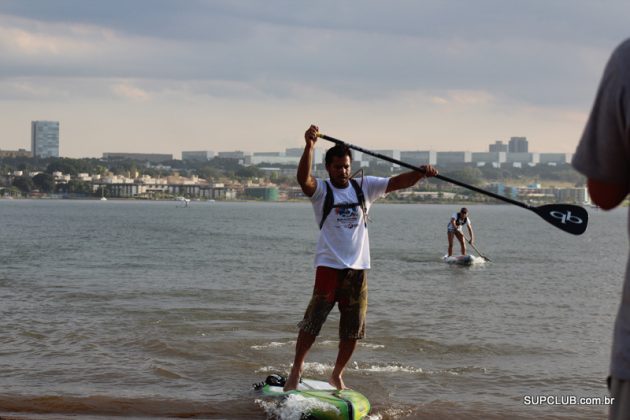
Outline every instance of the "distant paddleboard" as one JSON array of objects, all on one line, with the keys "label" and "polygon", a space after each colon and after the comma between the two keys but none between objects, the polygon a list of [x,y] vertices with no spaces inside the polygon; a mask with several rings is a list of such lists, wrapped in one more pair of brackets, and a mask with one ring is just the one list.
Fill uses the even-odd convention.
[{"label": "distant paddleboard", "polygon": [[283,389],[286,378],[279,375],[269,375],[264,382],[254,384],[254,389],[261,393],[261,397],[269,399],[276,399],[282,401],[284,412],[289,411],[300,416],[299,418],[335,420],[355,420],[362,419],[370,412],[370,404],[367,398],[360,393],[349,389],[340,391],[326,382],[317,380],[302,378],[297,390],[284,392]]},{"label": "distant paddleboard", "polygon": [[446,255],[442,257],[443,261],[449,264],[466,265],[481,264],[485,263],[485,259],[481,257],[476,257],[472,255],[468,255],[448,256]]}]

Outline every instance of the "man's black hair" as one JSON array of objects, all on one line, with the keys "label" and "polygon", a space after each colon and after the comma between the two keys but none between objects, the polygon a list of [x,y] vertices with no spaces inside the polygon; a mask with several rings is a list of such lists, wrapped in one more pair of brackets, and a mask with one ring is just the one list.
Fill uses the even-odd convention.
[{"label": "man's black hair", "polygon": [[351,162],[352,160],[352,156],[351,149],[344,145],[337,144],[331,148],[326,152],[325,158],[325,162],[326,166],[330,165],[332,163],[333,157],[342,157],[349,156]]}]

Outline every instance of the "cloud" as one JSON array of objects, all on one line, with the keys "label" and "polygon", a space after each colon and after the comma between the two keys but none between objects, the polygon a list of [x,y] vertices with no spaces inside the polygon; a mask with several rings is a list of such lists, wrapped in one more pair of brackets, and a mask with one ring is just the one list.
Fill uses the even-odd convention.
[{"label": "cloud", "polygon": [[[456,136],[448,122],[464,114],[470,127],[476,117],[479,139],[494,132],[478,127],[510,123],[526,132],[527,124],[536,125],[540,115],[549,115],[546,127],[535,128],[541,133],[551,128],[555,116],[566,129],[570,123],[580,125],[579,118],[590,105],[606,59],[615,45],[627,36],[626,16],[630,15],[630,3],[625,0],[612,0],[604,6],[589,0],[533,0],[515,3],[502,0],[446,0],[427,2],[366,0],[359,2],[325,0],[306,3],[289,0],[249,1],[112,0],[94,3],[81,0],[5,0],[0,3],[0,104],[11,110],[14,101],[31,101],[32,108],[90,103],[106,115],[106,106],[144,106],[148,111],[161,111],[163,118],[189,106],[220,114],[226,122],[231,117],[221,110],[230,108],[242,122],[244,109],[270,119],[269,125],[285,125],[286,115],[296,118],[305,113],[340,126],[349,114],[356,123],[376,114],[379,121],[408,127],[407,138],[420,129],[413,120],[405,124],[403,119],[418,119],[435,137]],[[517,120],[519,112],[527,116],[527,123]]]},{"label": "cloud", "polygon": [[127,82],[120,82],[122,83],[117,83],[112,86],[112,91],[117,95],[124,98],[131,99],[137,101],[145,101],[150,99],[150,95],[145,91]]},{"label": "cloud", "polygon": [[453,90],[453,91],[446,91],[446,97],[433,97],[433,102],[440,105],[446,105],[450,104],[472,106],[484,105],[493,103],[496,99],[490,93],[482,91]]},{"label": "cloud", "polygon": [[114,32],[104,27],[99,27],[78,23],[67,24],[52,22],[40,22],[30,19],[13,17],[0,14],[0,47],[4,53],[13,56],[39,56],[43,61],[51,56],[75,56],[92,53],[99,48],[115,40]]},{"label": "cloud", "polygon": [[[4,60],[0,77],[84,77],[195,81],[246,87],[234,90],[237,95],[248,90],[276,97],[293,93],[293,86],[310,86],[315,90],[366,100],[385,97],[397,92],[412,90],[477,90],[534,104],[566,104],[584,100],[591,95],[586,82],[601,69],[600,65],[612,44],[612,36],[600,28],[589,33],[590,19],[603,13],[586,2],[577,7],[561,9],[555,2],[543,7],[541,2],[529,2],[516,10],[496,1],[465,2],[447,1],[434,4],[406,2],[384,3],[366,0],[359,9],[344,2],[310,4],[276,1],[262,4],[255,2],[225,2],[121,1],[92,3],[64,0],[52,4],[27,1],[4,1],[0,6],[0,51]],[[576,34],[573,26],[560,23],[571,19],[583,29]],[[615,2],[610,10],[621,7]]]}]

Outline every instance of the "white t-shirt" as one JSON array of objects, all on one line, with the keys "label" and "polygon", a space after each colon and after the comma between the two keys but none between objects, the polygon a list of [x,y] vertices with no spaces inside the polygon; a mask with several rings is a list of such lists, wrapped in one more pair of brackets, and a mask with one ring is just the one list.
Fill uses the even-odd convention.
[{"label": "white t-shirt", "polygon": [[472,227],[470,217],[466,217],[465,222],[464,221],[463,223],[461,219],[459,219],[460,224],[456,226],[453,226],[452,219],[458,220],[458,214],[457,212],[452,214],[451,219],[448,224],[447,227],[449,231],[460,230],[461,230],[464,225],[468,225]]},{"label": "white t-shirt", "polygon": [[[590,116],[572,162],[575,168],[590,179],[630,186],[630,39],[622,43],[613,53],[605,69]],[[611,364],[611,374],[619,379],[630,380],[630,258],[626,270],[623,293],[614,328]]]},{"label": "white t-shirt", "polygon": [[[358,205],[348,208],[333,208],[327,217],[320,232],[315,259],[315,267],[324,266],[339,269],[370,269],[369,238],[362,209]],[[367,176],[356,180],[362,189],[364,195],[366,208],[368,213],[372,203],[381,197],[385,196],[389,178]],[[317,187],[311,199],[318,227],[323,214],[323,207],[327,190],[324,179],[317,179]],[[333,193],[335,205],[359,203],[353,187],[349,182],[347,188],[339,189],[328,182]]]}]

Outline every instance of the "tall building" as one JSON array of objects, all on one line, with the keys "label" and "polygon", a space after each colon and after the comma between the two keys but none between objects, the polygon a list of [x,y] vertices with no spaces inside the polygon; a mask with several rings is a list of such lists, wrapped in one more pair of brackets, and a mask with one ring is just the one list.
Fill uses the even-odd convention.
[{"label": "tall building", "polygon": [[528,153],[528,142],[526,137],[511,137],[508,146],[508,152],[513,153]]},{"label": "tall building", "polygon": [[508,152],[508,145],[503,143],[503,141],[497,141],[493,144],[489,144],[489,152],[497,153],[498,152]]},{"label": "tall building", "polygon": [[31,146],[32,153],[34,158],[59,157],[59,121],[32,121]]}]

